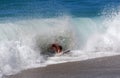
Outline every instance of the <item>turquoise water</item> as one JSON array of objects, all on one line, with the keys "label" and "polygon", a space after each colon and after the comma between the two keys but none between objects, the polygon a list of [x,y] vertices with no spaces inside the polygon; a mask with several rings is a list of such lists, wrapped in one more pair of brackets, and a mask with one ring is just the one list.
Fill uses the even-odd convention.
[{"label": "turquoise water", "polygon": [[0,3],[0,17],[3,18],[40,18],[40,17],[44,18],[51,17],[55,17],[65,15],[69,15],[75,17],[93,17],[102,15],[101,11],[102,12],[105,8],[111,9],[109,8],[113,8],[119,6],[120,2],[119,0],[113,0],[115,1],[111,0],[58,0],[60,1],[56,0],[28,0],[30,1],[26,0],[1,0]]}]

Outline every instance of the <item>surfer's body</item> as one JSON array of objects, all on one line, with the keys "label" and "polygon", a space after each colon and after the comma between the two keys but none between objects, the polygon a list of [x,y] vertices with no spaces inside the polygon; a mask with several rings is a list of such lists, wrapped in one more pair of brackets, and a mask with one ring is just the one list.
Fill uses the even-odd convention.
[{"label": "surfer's body", "polygon": [[58,44],[55,43],[51,45],[50,48],[54,53],[61,53],[62,51],[62,46]]},{"label": "surfer's body", "polygon": [[55,44],[51,44],[50,48],[52,52],[53,53],[58,55],[62,55],[67,53],[71,51],[69,50],[67,50],[63,51],[63,47],[59,44],[53,43]]},{"label": "surfer's body", "polygon": [[45,51],[44,51],[40,53],[46,56],[51,56],[49,57],[56,55],[62,55],[66,54],[70,52],[71,51],[67,49],[66,51],[64,48],[61,44],[57,43],[52,43],[54,44],[49,44],[47,48],[46,49],[44,48]]}]

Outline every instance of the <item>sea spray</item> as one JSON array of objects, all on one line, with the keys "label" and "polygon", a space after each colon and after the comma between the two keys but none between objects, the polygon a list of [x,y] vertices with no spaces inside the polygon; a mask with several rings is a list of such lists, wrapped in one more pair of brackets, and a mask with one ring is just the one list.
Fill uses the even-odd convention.
[{"label": "sea spray", "polygon": [[112,11],[114,10],[111,11],[111,10],[107,12],[111,12],[113,13],[108,13],[108,15],[104,14],[104,18],[105,18],[101,25],[101,27],[105,28],[104,29],[103,32],[98,32],[92,35],[89,39],[87,43],[87,47],[86,46],[85,49],[87,48],[87,50],[90,51],[100,52],[101,51],[108,52],[110,51],[116,53],[114,52],[118,52],[119,54],[120,50],[119,47],[120,47],[119,43],[120,43],[119,33],[120,29],[119,24],[120,26],[119,20],[120,22],[119,16],[120,18],[120,12],[118,11]]},{"label": "sea spray", "polygon": [[65,46],[63,47],[74,49],[74,45],[75,41],[74,33],[70,26],[70,18],[66,17],[61,17],[63,18],[58,18],[42,19],[24,20],[12,22],[5,22],[0,24],[1,29],[0,30],[1,34],[0,41],[0,58],[1,56],[0,63],[0,67],[1,75],[11,75],[16,73],[22,70],[30,68],[46,66],[48,64],[44,62],[47,60],[40,54],[45,50],[42,50],[41,46],[43,47],[47,46],[43,44],[46,44],[51,43],[56,41]]},{"label": "sea spray", "polygon": [[[51,64],[63,63],[64,62],[77,61],[89,59],[93,58],[106,56],[120,54],[115,52],[119,52],[119,48],[115,47],[118,46],[119,38],[119,36],[117,36],[116,30],[119,30],[119,22],[117,22],[119,14],[114,17],[114,19],[111,19],[113,22],[106,21],[104,17],[104,20],[100,20],[100,16],[99,18],[77,18],[67,17],[69,16],[54,18],[44,19],[40,19],[24,20],[12,22],[5,22],[0,24],[1,28],[0,30],[1,34],[0,40],[0,58],[1,56],[0,63],[0,71],[1,76],[4,75],[10,75],[15,74],[23,70],[30,68],[38,67],[42,67]],[[47,59],[42,55],[40,54],[46,49],[46,45],[50,44],[56,42],[57,42],[67,48],[64,49],[70,49],[71,51],[72,52],[61,56],[48,57]],[[102,30],[102,26],[103,28],[105,30]]]}]

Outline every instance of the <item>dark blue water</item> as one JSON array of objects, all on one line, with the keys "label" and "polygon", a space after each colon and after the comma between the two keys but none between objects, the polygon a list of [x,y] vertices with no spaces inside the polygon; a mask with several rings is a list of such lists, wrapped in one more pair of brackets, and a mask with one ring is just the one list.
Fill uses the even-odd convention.
[{"label": "dark blue water", "polygon": [[31,18],[48,17],[54,17],[58,16],[69,15],[75,17],[89,17],[100,16],[102,12],[105,8],[113,8],[113,7],[115,8],[119,6],[120,2],[120,0],[1,0],[0,3],[0,18],[24,18],[22,17],[27,18]]}]

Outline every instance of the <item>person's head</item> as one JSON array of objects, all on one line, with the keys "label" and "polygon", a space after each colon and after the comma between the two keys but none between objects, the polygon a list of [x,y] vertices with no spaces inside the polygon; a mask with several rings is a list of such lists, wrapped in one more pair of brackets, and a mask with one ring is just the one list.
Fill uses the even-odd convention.
[{"label": "person's head", "polygon": [[57,51],[57,46],[54,44],[52,44],[51,48],[55,51]]},{"label": "person's head", "polygon": [[54,51],[59,53],[60,52],[62,51],[62,46],[61,46],[57,44],[52,44],[51,48],[53,49],[51,50],[55,50]]}]

